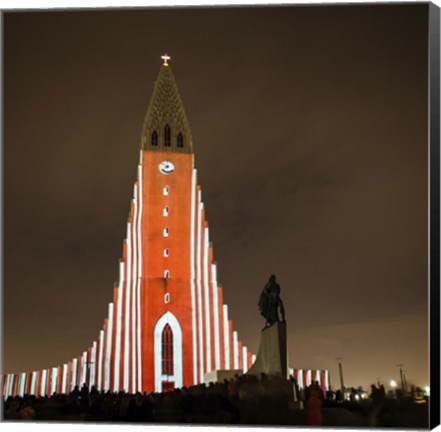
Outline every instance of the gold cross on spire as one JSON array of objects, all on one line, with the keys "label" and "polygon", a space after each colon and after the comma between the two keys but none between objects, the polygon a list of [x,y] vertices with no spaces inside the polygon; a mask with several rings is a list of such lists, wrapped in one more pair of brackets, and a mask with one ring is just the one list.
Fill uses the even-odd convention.
[{"label": "gold cross on spire", "polygon": [[172,58],[166,54],[165,54],[161,56],[161,60],[162,58],[164,62],[163,64],[164,66],[168,66],[168,60],[169,60]]}]

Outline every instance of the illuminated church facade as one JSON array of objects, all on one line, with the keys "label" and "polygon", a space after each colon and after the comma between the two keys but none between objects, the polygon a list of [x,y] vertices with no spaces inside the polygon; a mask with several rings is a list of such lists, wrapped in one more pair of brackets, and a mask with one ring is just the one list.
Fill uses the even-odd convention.
[{"label": "illuminated church facade", "polygon": [[[142,130],[140,156],[127,225],[127,232],[119,267],[119,280],[113,291],[113,300],[108,306],[108,313],[97,339],[79,356],[61,365],[39,371],[2,375],[1,389],[4,396],[31,394],[39,396],[70,392],[76,385],[80,387],[85,383],[102,391],[149,392],[160,392],[204,382],[205,373],[222,370],[239,370],[246,373],[256,359],[239,337],[223,301],[223,291],[217,280],[217,266],[214,260],[200,187],[194,161],[192,136],[180,96],[168,61],[169,57],[165,56],[156,81]],[[325,390],[329,388],[329,376],[326,370],[297,370],[292,371],[302,387],[317,379]]]}]

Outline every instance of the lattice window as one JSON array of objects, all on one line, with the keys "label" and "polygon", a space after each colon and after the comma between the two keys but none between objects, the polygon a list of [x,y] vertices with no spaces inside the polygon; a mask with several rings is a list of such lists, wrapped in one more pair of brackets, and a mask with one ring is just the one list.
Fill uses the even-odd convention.
[{"label": "lattice window", "polygon": [[183,148],[184,146],[184,138],[182,133],[180,131],[177,137],[177,147],[179,148]]},{"label": "lattice window", "polygon": [[158,135],[156,131],[157,130],[154,130],[151,135],[151,145],[153,146],[157,146],[158,144]]},{"label": "lattice window", "polygon": [[169,125],[166,125],[164,129],[164,146],[166,147],[170,147],[171,145],[171,131]]},{"label": "lattice window", "polygon": [[173,335],[172,330],[169,324],[166,324],[163,330],[162,335],[162,375],[173,375]]}]

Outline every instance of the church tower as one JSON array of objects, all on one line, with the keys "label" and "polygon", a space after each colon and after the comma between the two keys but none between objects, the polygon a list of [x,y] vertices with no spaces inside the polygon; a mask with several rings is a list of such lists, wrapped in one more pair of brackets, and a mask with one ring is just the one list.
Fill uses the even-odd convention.
[{"label": "church tower", "polygon": [[101,390],[134,392],[166,391],[203,382],[205,374],[218,370],[239,370],[246,372],[252,363],[253,357],[239,338],[228,315],[228,307],[223,302],[222,288],[217,284],[217,268],[213,258],[213,251],[200,188],[194,163],[192,136],[180,95],[168,61],[170,57],[165,55],[155,84],[142,129],[140,157],[127,226],[127,232],[119,267],[119,280],[114,287],[113,300],[108,307],[108,315],[97,339],[81,355],[62,365],[40,371],[3,375],[1,387],[5,396],[19,394],[48,395],[54,393],[68,393],[77,385],[87,384]]},{"label": "church tower", "polygon": [[[201,191],[194,163],[192,136],[181,98],[168,61],[170,57],[164,55],[142,129],[140,156],[127,225],[127,231],[119,267],[119,279],[113,290],[113,300],[108,306],[108,314],[96,340],[80,355],[61,365],[38,371],[5,374],[1,376],[0,388],[4,397],[20,395],[50,396],[54,393],[66,394],[85,383],[90,387],[95,386],[99,391],[126,392],[161,392],[205,382],[207,373],[212,377],[215,371],[230,370],[247,373],[255,358],[239,338],[228,315],[228,307],[223,302],[223,292],[217,281],[217,266],[213,259],[213,251]],[[328,389],[329,379],[327,371],[297,370],[292,371],[301,386],[309,385],[314,378],[322,383],[324,389]]]}]

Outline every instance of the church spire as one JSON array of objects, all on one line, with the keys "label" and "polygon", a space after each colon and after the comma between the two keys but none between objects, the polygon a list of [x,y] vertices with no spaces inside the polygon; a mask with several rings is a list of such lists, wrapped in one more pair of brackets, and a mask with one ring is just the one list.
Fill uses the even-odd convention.
[{"label": "church spire", "polygon": [[141,140],[141,149],[146,150],[167,151],[185,153],[192,153],[192,140],[191,133],[180,95],[169,64],[170,57],[166,54],[161,57],[164,62],[160,70],[154,86],[153,92],[144,122]]}]

